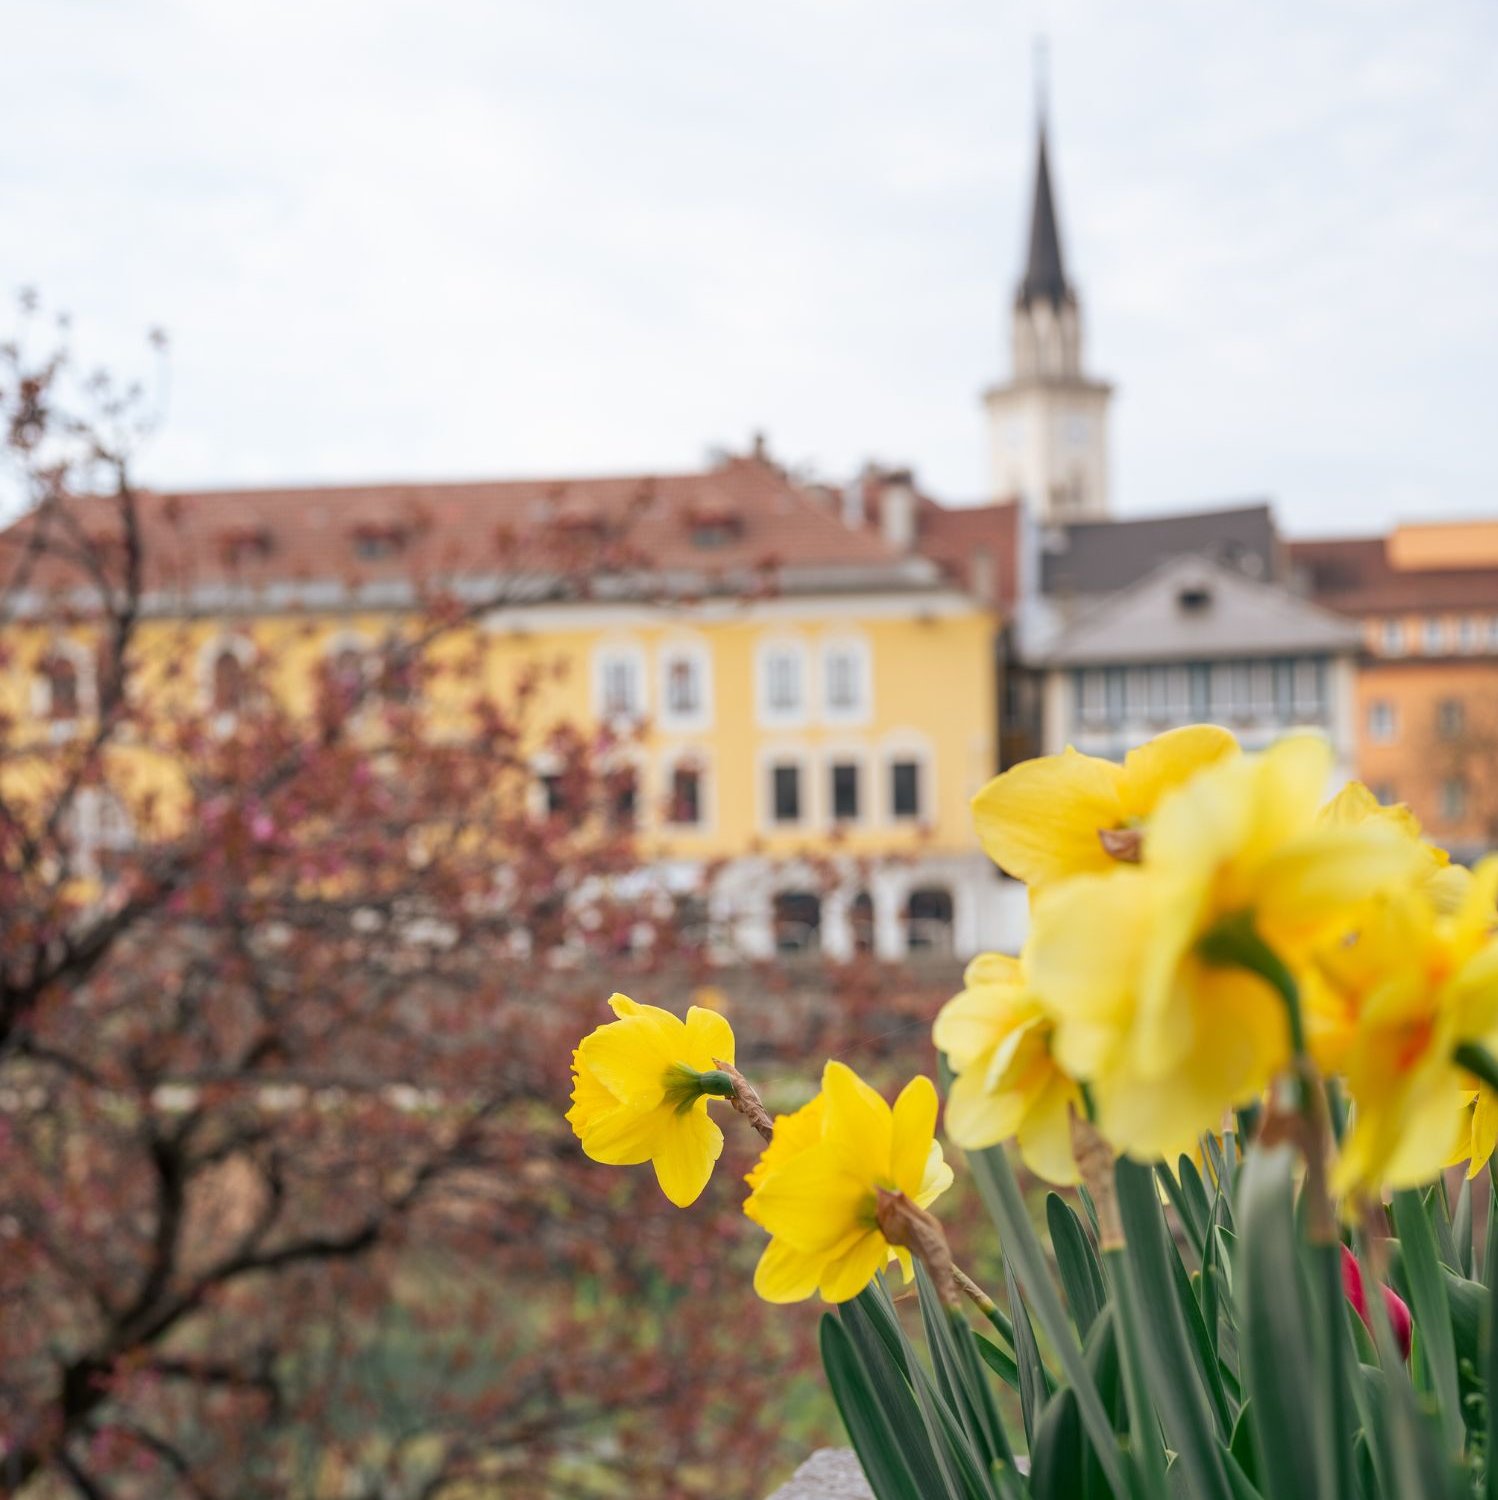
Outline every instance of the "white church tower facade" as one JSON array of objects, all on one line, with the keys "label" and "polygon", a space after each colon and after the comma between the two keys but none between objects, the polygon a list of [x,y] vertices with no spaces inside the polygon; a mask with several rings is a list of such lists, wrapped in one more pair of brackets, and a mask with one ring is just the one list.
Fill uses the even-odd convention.
[{"label": "white church tower facade", "polygon": [[1013,304],[1012,379],[985,392],[993,499],[1020,497],[1042,523],[1104,519],[1109,515],[1107,423],[1112,386],[1083,373],[1081,317],[1076,293],[1066,278],[1049,165],[1046,129],[1041,119],[1027,264]]}]

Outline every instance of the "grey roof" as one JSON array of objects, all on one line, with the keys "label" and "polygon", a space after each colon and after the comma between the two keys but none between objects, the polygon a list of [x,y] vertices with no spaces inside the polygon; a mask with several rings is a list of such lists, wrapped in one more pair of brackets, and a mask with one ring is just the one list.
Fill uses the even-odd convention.
[{"label": "grey roof", "polygon": [[1046,132],[1043,122],[1039,132],[1037,163],[1027,264],[1024,276],[1017,293],[1017,303],[1027,305],[1033,301],[1044,300],[1058,306],[1073,295],[1065,278],[1059,233],[1049,172]]},{"label": "grey roof", "polygon": [[1282,576],[1280,548],[1269,505],[1259,504],[1124,520],[1073,523],[1047,530],[1042,539],[1041,591],[1057,599],[1103,596],[1127,587],[1150,574],[1165,559],[1187,553],[1209,558],[1250,577],[1270,582]]},{"label": "grey roof", "polygon": [[1247,578],[1240,572],[1201,556],[1173,557],[1121,592],[1097,603],[1054,637],[1041,654],[1044,664],[1057,666],[1235,659],[1306,653],[1344,654],[1356,651],[1362,642],[1362,626],[1307,602],[1284,585]]}]

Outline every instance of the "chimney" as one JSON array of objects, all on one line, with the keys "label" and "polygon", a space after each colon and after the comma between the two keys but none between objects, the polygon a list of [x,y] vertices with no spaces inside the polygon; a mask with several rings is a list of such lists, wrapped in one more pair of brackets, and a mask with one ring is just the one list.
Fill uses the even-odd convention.
[{"label": "chimney", "polygon": [[841,490],[841,514],[843,522],[849,529],[860,530],[866,525],[868,518],[865,502],[866,475],[860,473],[847,483]]},{"label": "chimney", "polygon": [[917,498],[909,470],[886,473],[879,494],[879,513],[882,532],[887,543],[897,551],[906,552],[913,550],[916,538]]}]

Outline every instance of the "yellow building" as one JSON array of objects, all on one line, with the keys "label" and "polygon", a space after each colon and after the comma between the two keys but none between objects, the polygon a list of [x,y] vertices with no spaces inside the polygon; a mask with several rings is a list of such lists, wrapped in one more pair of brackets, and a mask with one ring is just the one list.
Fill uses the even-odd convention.
[{"label": "yellow building", "polygon": [[[815,947],[839,957],[864,947],[891,958],[919,948],[969,954],[995,929],[999,884],[973,841],[967,801],[996,767],[995,617],[917,550],[914,491],[886,486],[877,520],[851,510],[848,496],[795,484],[759,451],[696,474],[643,478],[215,492],[143,497],[148,566],[140,649],[152,695],[228,724],[252,689],[310,709],[321,672],[358,672],[386,641],[410,630],[434,590],[472,610],[472,620],[432,649],[438,670],[421,690],[421,711],[436,734],[462,701],[455,674],[439,670],[483,641],[482,670],[496,688],[539,670],[532,794],[537,817],[563,796],[543,730],[557,723],[616,729],[625,774],[619,812],[635,821],[650,862],[640,879],[679,893],[706,887],[704,919],[725,950],[761,956]],[[97,695],[87,628],[32,630],[11,659],[9,700],[56,739],[88,720]],[[130,836],[116,808],[89,810],[87,835],[101,849]]]}]

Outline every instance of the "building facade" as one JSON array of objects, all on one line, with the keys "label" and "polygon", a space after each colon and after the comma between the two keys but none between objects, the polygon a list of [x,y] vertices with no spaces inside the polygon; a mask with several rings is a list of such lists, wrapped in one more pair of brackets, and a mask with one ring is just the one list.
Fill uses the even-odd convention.
[{"label": "building facade", "polygon": [[[439,669],[481,637],[488,684],[498,690],[534,675],[534,804],[538,818],[558,811],[559,769],[545,743],[546,726],[609,727],[630,789],[627,810],[648,861],[641,880],[701,901],[701,918],[714,946],[726,956],[972,954],[992,927],[998,885],[972,834],[967,802],[995,767],[994,615],[914,548],[910,528],[891,501],[880,525],[846,515],[842,495],[799,486],[759,451],[693,474],[644,479],[316,488],[143,496],[142,511],[149,569],[140,638],[150,690],[230,724],[250,687],[310,711],[321,671],[357,671],[414,616],[422,590],[437,585],[457,599],[500,601],[439,642],[425,712],[435,735],[460,708],[459,679]],[[54,737],[84,732],[94,705],[93,646],[85,623],[12,627],[3,704]],[[544,530],[565,540],[585,585],[571,588],[525,557],[524,536]],[[84,833],[94,847],[130,839],[115,808]]]},{"label": "building facade", "polygon": [[1498,521],[1403,524],[1386,536],[1294,542],[1290,556],[1312,598],[1358,623],[1362,639],[1355,694],[1357,772],[1383,802],[1408,804],[1434,838],[1468,861],[1498,846]]}]

